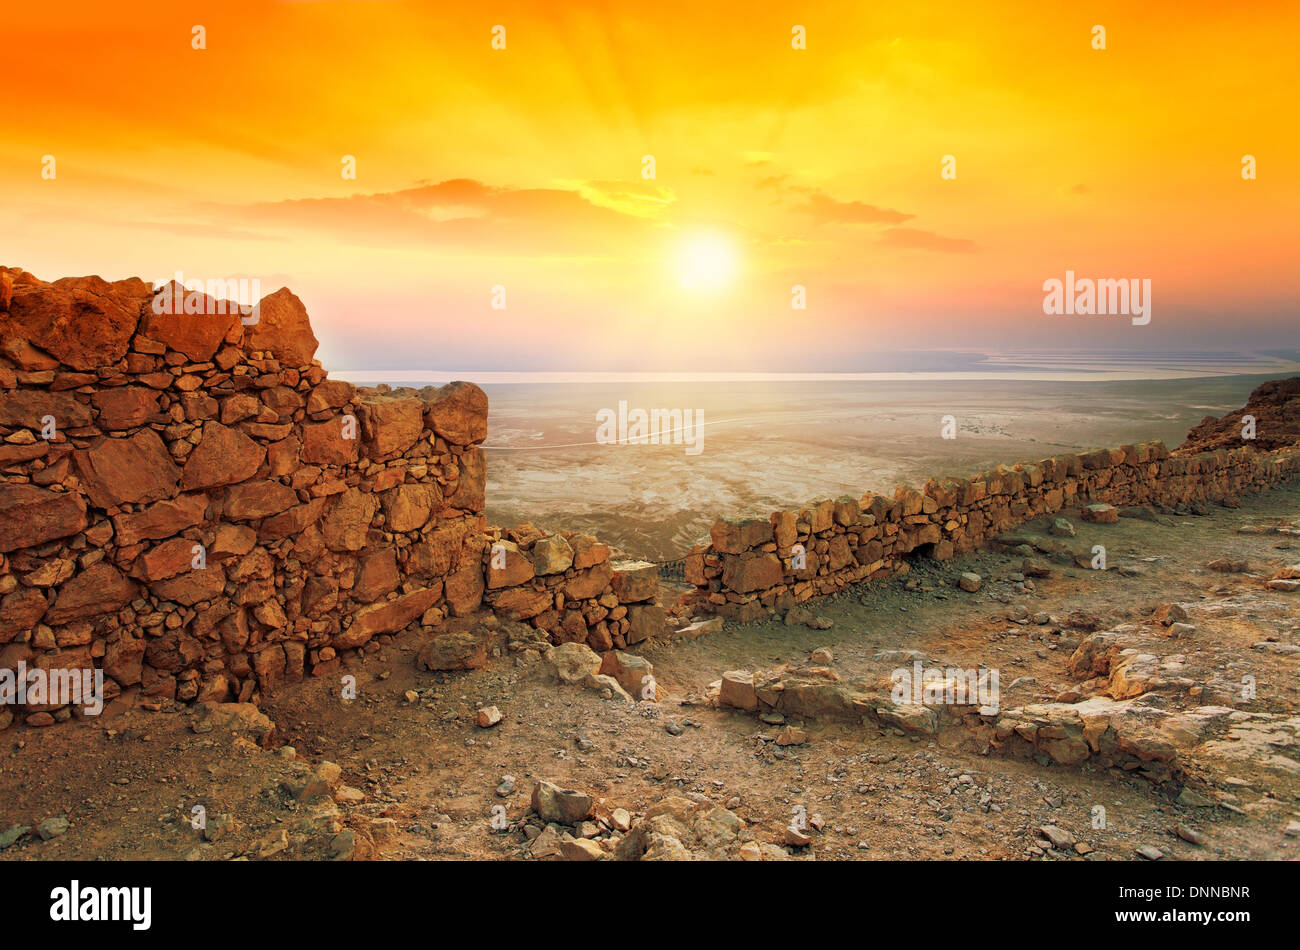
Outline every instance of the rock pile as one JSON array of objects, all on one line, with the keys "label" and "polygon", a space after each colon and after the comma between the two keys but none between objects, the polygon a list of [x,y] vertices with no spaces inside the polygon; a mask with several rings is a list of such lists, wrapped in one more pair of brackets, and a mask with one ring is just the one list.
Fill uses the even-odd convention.
[{"label": "rock pile", "polygon": [[1253,417],[1254,444],[1261,451],[1270,451],[1300,443],[1300,377],[1264,382],[1252,392],[1245,406],[1218,419],[1206,417],[1190,431],[1178,454],[1189,454],[1237,447],[1243,444],[1243,432],[1248,431],[1247,416]]},{"label": "rock pile", "polygon": [[540,781],[534,787],[531,804],[534,817],[523,822],[527,854],[534,859],[585,861],[608,860],[636,861],[719,860],[790,860],[790,856],[779,844],[758,842],[744,821],[731,811],[700,796],[690,799],[671,795],[649,806],[643,815],[635,817],[624,808],[613,808],[581,791],[562,789],[550,782]]}]

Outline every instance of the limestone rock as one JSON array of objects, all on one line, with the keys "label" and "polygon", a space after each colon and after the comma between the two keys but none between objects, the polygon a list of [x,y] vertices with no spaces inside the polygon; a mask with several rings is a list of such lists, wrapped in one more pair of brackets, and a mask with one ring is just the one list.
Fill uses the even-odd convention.
[{"label": "limestone rock", "polygon": [[642,657],[617,650],[612,650],[604,655],[601,661],[599,672],[613,677],[634,698],[652,700],[656,699],[652,664]]},{"label": "limestone rock", "polygon": [[658,567],[652,563],[641,561],[621,561],[613,564],[612,587],[621,604],[626,604],[651,601],[655,598],[658,588]]},{"label": "limestone rock", "polygon": [[537,782],[534,786],[531,798],[531,807],[544,822],[562,824],[571,826],[590,817],[594,806],[594,801],[590,795],[579,791],[561,788],[553,783],[543,780]]},{"label": "limestone rock", "polygon": [[552,647],[545,653],[544,658],[553,678],[560,683],[570,685],[579,685],[590,675],[598,673],[601,669],[602,663],[601,657],[583,642],[569,642]]},{"label": "limestone rock", "polygon": [[539,575],[560,574],[567,570],[573,565],[574,555],[573,548],[561,535],[554,535],[535,542],[531,551],[535,573]]}]

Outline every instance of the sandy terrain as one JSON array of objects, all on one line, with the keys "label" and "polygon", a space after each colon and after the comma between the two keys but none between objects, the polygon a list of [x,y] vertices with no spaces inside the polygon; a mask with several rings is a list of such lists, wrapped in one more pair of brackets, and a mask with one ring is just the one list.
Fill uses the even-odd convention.
[{"label": "sandy terrain", "polygon": [[[1036,460],[1062,452],[1157,438],[1174,448],[1205,415],[1220,415],[1242,404],[1262,377],[1238,376],[1202,379],[1103,383],[1012,381],[844,382],[693,384],[590,384],[571,386],[486,386],[491,402],[487,495],[489,521],[508,527],[527,520],[543,526],[587,530],[635,555],[657,560],[675,559],[706,535],[713,519],[801,505],[813,498],[882,491],[942,474],[969,475],[997,464]],[[598,410],[616,407],[621,399],[631,407],[693,408],[704,412],[703,452],[689,456],[682,445],[572,445],[594,442]],[[955,416],[958,438],[941,439],[941,418]]]},{"label": "sandy terrain", "polygon": [[[810,847],[782,851],[825,859],[944,859],[1131,860],[1139,846],[1156,847],[1167,859],[1297,858],[1300,840],[1285,833],[1300,815],[1299,706],[1300,595],[1265,589],[1276,567],[1300,561],[1300,485],[1245,499],[1241,509],[1105,525],[1076,522],[1079,544],[1106,543],[1111,571],[1060,568],[1022,592],[1017,585],[1020,556],[988,552],[940,564],[919,561],[911,573],[873,588],[854,588],[815,607],[835,625],[824,632],[772,622],[732,626],[696,639],[653,643],[643,651],[660,683],[660,703],[627,703],[545,680],[545,661],[520,652],[471,673],[419,673],[414,662],[419,637],[409,636],[352,665],[360,695],[345,703],[335,681],[317,680],[284,686],[264,706],[295,753],[260,749],[238,730],[193,731],[191,711],[110,708],[100,720],[33,734],[18,728],[0,738],[0,831],[62,815],[71,823],[66,833],[45,842],[29,834],[0,853],[2,860],[57,858],[181,858],[217,860],[241,857],[525,858],[528,852],[529,795],[535,779],[551,780],[637,814],[668,795],[692,796],[731,808],[756,841],[779,844],[794,808],[802,806],[821,826]],[[998,665],[1004,708],[1046,699],[1079,684],[1066,673],[1066,661],[1089,629],[1123,625],[1178,676],[1143,700],[1164,713],[1226,703],[1262,729],[1218,727],[1183,750],[1186,776],[1158,787],[1130,772],[1087,765],[1067,767],[981,748],[964,729],[945,729],[933,738],[857,724],[803,721],[807,743],[782,748],[771,741],[779,727],[701,701],[723,670],[807,662],[811,649],[828,646],[843,680],[878,669],[877,650],[917,648],[944,665]],[[334,804],[299,802],[305,770],[328,760],[341,767]],[[1153,607],[1183,603],[1194,629],[1176,637],[1149,620]],[[1043,849],[1044,824],[1068,832],[1082,848]],[[488,730],[474,724],[478,706],[498,705],[505,720]],[[952,583],[961,571],[976,571],[986,580],[978,594],[961,591]],[[190,827],[196,803],[217,823],[207,837]],[[1205,566],[1218,557],[1248,562],[1245,572],[1221,573]],[[1046,623],[1009,621],[1018,606],[1049,615]],[[1234,686],[1247,674],[1257,681],[1257,698],[1243,701]],[[493,806],[503,806],[506,830],[493,829]],[[1106,828],[1092,827],[1097,805],[1107,809]],[[1016,534],[1045,532],[1046,524],[1030,524]],[[515,790],[495,791],[508,774]]]}]

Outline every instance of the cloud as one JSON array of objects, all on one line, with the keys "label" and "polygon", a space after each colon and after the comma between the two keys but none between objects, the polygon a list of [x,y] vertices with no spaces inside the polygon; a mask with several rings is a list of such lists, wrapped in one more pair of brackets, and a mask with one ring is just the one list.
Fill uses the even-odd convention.
[{"label": "cloud", "polygon": [[472,179],[453,179],[400,190],[338,197],[294,199],[215,209],[242,227],[284,228],[334,234],[353,243],[375,246],[453,245],[469,251],[479,250],[489,253],[607,253],[610,240],[643,234],[652,225],[646,218],[673,200],[672,191],[637,182],[580,182],[569,188],[517,188],[494,186]]},{"label": "cloud", "polygon": [[978,246],[972,240],[945,237],[928,231],[913,228],[891,227],[884,231],[880,241],[882,245],[903,249],[931,251],[950,253],[974,253]]},{"label": "cloud", "polygon": [[883,208],[857,201],[839,201],[821,192],[811,191],[806,205],[802,209],[813,217],[817,224],[837,223],[870,224],[899,224],[916,216],[891,209]]}]

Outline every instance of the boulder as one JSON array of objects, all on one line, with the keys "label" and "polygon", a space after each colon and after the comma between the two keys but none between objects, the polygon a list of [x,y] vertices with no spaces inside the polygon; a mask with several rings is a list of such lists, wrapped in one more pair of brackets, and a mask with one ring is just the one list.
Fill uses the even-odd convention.
[{"label": "boulder", "polygon": [[193,564],[195,555],[194,548],[199,544],[191,539],[175,538],[156,545],[137,559],[132,567],[132,576],[148,582],[167,579],[193,569]]},{"label": "boulder", "polygon": [[721,519],[714,523],[710,531],[713,549],[722,553],[741,554],[772,541],[774,537],[774,526],[771,518],[767,520],[751,519],[741,521]]},{"label": "boulder", "polygon": [[573,600],[595,599],[609,589],[612,578],[612,571],[609,561],[604,561],[567,579],[563,589],[566,599]]},{"label": "boulder", "polygon": [[535,590],[529,587],[522,586],[504,589],[492,602],[493,610],[500,615],[520,620],[533,618],[551,608],[553,604],[553,595],[547,590]]},{"label": "boulder", "polygon": [[359,440],[351,427],[346,425],[346,420],[342,416],[315,424],[303,425],[301,458],[304,463],[327,465],[347,465],[357,461],[359,457]]},{"label": "boulder", "polygon": [[349,627],[332,638],[331,645],[336,649],[358,648],[368,642],[375,635],[394,632],[403,628],[417,619],[436,602],[441,592],[439,587],[420,589],[381,603],[371,605],[358,611]]},{"label": "boulder", "polygon": [[546,781],[538,781],[534,787],[531,798],[531,807],[543,822],[563,824],[572,826],[590,817],[595,803],[591,795],[575,790],[563,789],[553,783]]},{"label": "boulder", "polygon": [[[144,309],[139,331],[145,336],[187,356],[193,362],[206,362],[211,360],[226,339],[241,322],[239,301],[210,297],[197,291],[189,291],[173,280],[157,291]],[[165,309],[173,312],[156,312]]]},{"label": "boulder", "polygon": [[603,655],[599,671],[602,674],[609,675],[616,679],[623,688],[635,698],[650,700],[656,699],[652,664],[642,657],[617,650],[612,650]]},{"label": "boulder", "polygon": [[1096,502],[1081,509],[1082,520],[1090,522],[1104,524],[1110,524],[1117,523],[1119,519],[1119,511],[1115,506]]},{"label": "boulder", "polygon": [[494,628],[482,623],[477,623],[466,629],[447,629],[437,631],[432,639],[421,648],[417,657],[417,666],[422,669],[437,671],[480,669],[487,666],[490,652],[501,645],[503,636],[499,628]]},{"label": "boulder", "polygon": [[783,564],[773,553],[748,552],[741,555],[726,555],[723,560],[723,586],[739,593],[746,593],[763,590],[780,585],[783,578]]},{"label": "boulder", "polygon": [[334,551],[357,551],[364,547],[371,522],[379,506],[379,500],[372,494],[362,492],[356,488],[350,488],[337,498],[325,519],[322,530],[327,547]]},{"label": "boulder", "polygon": [[397,565],[395,548],[385,547],[367,555],[361,560],[352,592],[353,598],[362,603],[370,603],[396,589],[401,579]]},{"label": "boulder", "polygon": [[138,511],[113,515],[113,528],[118,544],[124,547],[143,541],[155,541],[162,538],[169,538],[201,523],[208,506],[208,499],[203,495],[180,495],[176,498],[154,503]]},{"label": "boulder", "polygon": [[418,398],[366,393],[360,405],[360,419],[370,458],[381,458],[403,452],[416,443],[424,428],[422,405]]},{"label": "boulder", "polygon": [[558,534],[535,541],[531,551],[535,574],[540,575],[559,574],[569,569],[573,564],[573,550],[568,541]]},{"label": "boulder", "polygon": [[664,608],[654,604],[634,604],[627,607],[627,618],[629,626],[625,634],[625,640],[629,646],[663,634],[665,630],[666,612]]},{"label": "boulder", "polygon": [[255,520],[277,514],[297,504],[299,499],[291,487],[274,480],[261,480],[235,485],[227,490],[224,509],[226,518],[237,521]]},{"label": "boulder", "polygon": [[286,288],[282,288],[259,301],[256,323],[244,326],[243,349],[248,352],[266,351],[286,366],[299,368],[309,366],[319,344],[312,331],[308,314],[300,299]]},{"label": "boulder", "polygon": [[45,623],[55,626],[116,611],[131,601],[135,595],[138,586],[106,561],[99,561],[85,569],[59,588],[54,604],[45,615]]},{"label": "boulder", "polygon": [[420,393],[424,404],[424,415],[425,425],[449,443],[463,446],[477,444],[487,437],[488,398],[481,388],[471,382],[455,381],[437,389],[427,388]]},{"label": "boulder", "polygon": [[487,575],[487,588],[492,589],[518,586],[535,577],[533,561],[526,555],[522,553],[513,541],[496,541],[491,545]]},{"label": "boulder", "polygon": [[0,599],[0,643],[8,643],[18,634],[33,628],[42,620],[48,606],[45,596],[38,590],[31,588],[19,588]]},{"label": "boulder", "polygon": [[0,337],[14,336],[37,346],[71,368],[84,371],[113,365],[124,357],[140,321],[142,305],[153,296],[150,288],[143,280],[133,279],[111,283],[98,277],[83,277],[15,285],[7,316],[0,319]]},{"label": "boulder", "polygon": [[445,582],[446,599],[452,615],[459,617],[466,616],[477,610],[481,603],[485,589],[484,572],[481,564],[476,560],[467,559],[454,572],[446,577]]},{"label": "boulder", "polygon": [[160,600],[173,601],[189,606],[219,598],[224,593],[225,579],[224,569],[221,562],[207,564],[206,569],[186,571],[173,577],[151,582],[149,586],[150,592]]},{"label": "boulder", "polygon": [[461,454],[458,461],[459,475],[456,491],[446,499],[446,506],[480,514],[485,509],[486,461],[485,454],[482,449],[475,447]]},{"label": "boulder", "polygon": [[416,531],[426,524],[434,511],[441,507],[441,495],[435,485],[423,483],[410,483],[401,485],[382,493],[380,497],[385,516],[385,522],[388,529],[395,532]]},{"label": "boulder", "polygon": [[[45,416],[54,416],[56,431],[87,426],[93,421],[90,408],[76,399],[72,393],[50,391],[46,389],[14,389],[0,392],[0,425],[17,428],[26,428],[38,433],[45,425]],[[107,390],[103,392],[115,392],[118,390]]]},{"label": "boulder", "polygon": [[132,429],[155,420],[159,414],[159,396],[154,390],[140,386],[125,386],[116,388],[99,390],[91,397],[97,412],[96,422],[101,430],[111,431]]},{"label": "boulder", "polygon": [[755,675],[747,671],[726,671],[722,676],[719,698],[720,704],[751,712],[758,710],[758,701],[755,688]]},{"label": "boulder", "polygon": [[95,507],[108,509],[125,503],[141,504],[173,497],[178,493],[181,471],[176,466],[161,439],[153,429],[141,429],[130,437],[122,439],[100,438],[88,449],[78,450],[74,455],[75,464],[83,485]]},{"label": "boulder", "polygon": [[602,658],[583,642],[569,642],[549,648],[543,656],[551,675],[557,682],[568,685],[580,685],[588,676],[601,672]]},{"label": "boulder", "polygon": [[596,541],[593,537],[581,534],[574,534],[569,539],[569,543],[573,552],[573,568],[581,570],[609,560],[611,552],[609,547]]},{"label": "boulder", "polygon": [[241,432],[213,420],[208,420],[204,426],[200,442],[187,458],[181,476],[181,488],[188,491],[204,490],[245,481],[255,475],[265,459],[266,449]]},{"label": "boulder", "polygon": [[654,600],[658,589],[658,569],[655,564],[643,561],[620,561],[613,564],[612,588],[620,603],[627,604]]}]

